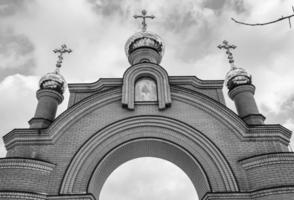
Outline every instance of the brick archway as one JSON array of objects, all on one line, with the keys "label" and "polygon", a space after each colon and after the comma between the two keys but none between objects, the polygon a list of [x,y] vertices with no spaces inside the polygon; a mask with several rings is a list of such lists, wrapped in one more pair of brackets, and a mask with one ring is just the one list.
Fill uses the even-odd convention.
[{"label": "brick archway", "polygon": [[121,164],[134,158],[148,156],[161,158],[169,161],[175,164],[183,170],[191,180],[201,199],[206,193],[213,192],[221,192],[225,191],[232,192],[239,192],[238,186],[232,171],[226,160],[220,151],[204,134],[182,122],[170,118],[155,116],[140,116],[126,119],[115,123],[105,128],[97,133],[84,144],[76,154],[66,172],[60,192],[62,194],[72,194],[79,193],[86,190],[88,193],[92,193],[98,199],[100,191],[107,177]]}]

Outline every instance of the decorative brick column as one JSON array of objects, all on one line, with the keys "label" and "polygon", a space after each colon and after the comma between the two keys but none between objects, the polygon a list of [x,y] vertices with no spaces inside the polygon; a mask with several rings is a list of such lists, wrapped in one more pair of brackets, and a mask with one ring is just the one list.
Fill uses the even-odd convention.
[{"label": "decorative brick column", "polygon": [[39,89],[36,94],[38,101],[38,103],[34,117],[29,121],[30,127],[31,128],[47,128],[52,122],[55,118],[58,105],[63,101],[63,95],[60,93],[52,89]]},{"label": "decorative brick column", "polygon": [[235,103],[238,115],[248,124],[251,125],[263,124],[264,123],[265,117],[261,114],[259,112],[254,98],[255,86],[251,84],[247,84],[243,85],[242,84],[234,87],[229,90],[229,95],[230,97]]}]

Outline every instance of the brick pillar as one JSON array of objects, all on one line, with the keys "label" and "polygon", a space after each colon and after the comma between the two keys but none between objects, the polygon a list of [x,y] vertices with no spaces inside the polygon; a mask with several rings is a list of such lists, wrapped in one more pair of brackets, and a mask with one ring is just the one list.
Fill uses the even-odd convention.
[{"label": "brick pillar", "polygon": [[245,70],[242,68],[240,68],[233,66],[226,76],[226,84],[229,91],[228,93],[230,97],[235,103],[238,115],[243,119],[246,124],[251,125],[257,125],[264,124],[265,117],[261,114],[259,113],[254,97],[255,90],[255,86],[252,83],[252,78],[250,74]]},{"label": "brick pillar", "polygon": [[254,97],[255,90],[255,86],[251,84],[247,84],[243,85],[239,85],[229,90],[229,95],[231,99],[235,102],[236,109],[238,114],[247,124],[252,125],[264,124],[265,117],[261,114],[259,113]]},{"label": "brick pillar", "polygon": [[52,122],[55,118],[58,105],[63,101],[63,95],[56,91],[51,89],[39,89],[36,94],[38,101],[38,103],[34,117],[29,121],[30,127],[31,128],[47,128]]}]

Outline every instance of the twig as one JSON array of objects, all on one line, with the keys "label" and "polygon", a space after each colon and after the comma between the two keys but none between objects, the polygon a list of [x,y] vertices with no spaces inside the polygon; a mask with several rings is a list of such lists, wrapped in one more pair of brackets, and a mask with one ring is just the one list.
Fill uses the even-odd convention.
[{"label": "twig", "polygon": [[[290,15],[283,17],[283,16],[278,19],[268,22],[264,23],[247,23],[239,21],[233,18],[230,19],[237,23],[239,24],[251,26],[261,26],[271,24],[287,19],[289,20],[289,25],[291,29],[291,18],[294,17],[294,14],[291,15]],[[292,9],[294,13],[294,8],[292,5]]]}]

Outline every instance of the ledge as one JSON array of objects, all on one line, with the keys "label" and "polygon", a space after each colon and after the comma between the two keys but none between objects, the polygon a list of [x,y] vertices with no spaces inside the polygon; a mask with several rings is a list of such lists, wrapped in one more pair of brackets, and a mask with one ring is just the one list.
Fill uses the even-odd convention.
[{"label": "ledge", "polygon": [[48,196],[48,200],[94,200],[96,199],[92,196],[94,195],[88,194],[73,194],[71,195],[54,196]]},{"label": "ledge", "polygon": [[23,145],[31,145],[36,144],[36,140],[38,143],[38,144],[41,143],[44,145],[53,144],[52,138],[48,135],[46,129],[33,129],[28,128],[24,129],[14,129],[4,136],[3,135],[3,140],[5,144],[6,149],[8,150],[18,144]]},{"label": "ledge", "polygon": [[260,198],[262,198],[268,196],[278,195],[289,194],[289,197],[292,197],[294,192],[294,186],[287,186],[283,187],[278,187],[274,188],[262,189],[250,192],[242,192],[238,193],[226,192],[208,193],[201,199],[204,200],[230,200],[228,199],[236,200],[240,199],[241,200],[250,200],[254,199],[257,200]]},{"label": "ledge", "polygon": [[55,165],[51,163],[43,161],[31,159],[21,158],[1,158],[0,161],[0,169],[25,169],[29,170],[38,171],[46,173],[50,173],[54,169]]},{"label": "ledge", "polygon": [[16,192],[6,191],[8,192],[4,191],[0,191],[0,199],[11,199],[15,200],[15,199],[32,200],[47,200],[47,196],[44,194],[39,194],[23,192]]},{"label": "ledge", "polygon": [[239,161],[243,168],[247,170],[253,168],[265,166],[277,164],[294,164],[294,153],[292,152],[287,152],[285,153],[276,153],[260,155],[244,159]]},{"label": "ledge", "polygon": [[179,85],[183,84],[187,85],[188,84],[200,89],[222,89],[223,87],[224,80],[202,80],[195,76],[169,76],[169,80],[171,85]]},{"label": "ledge", "polygon": [[123,80],[122,78],[102,78],[97,81],[93,83],[74,83],[68,84],[68,86],[70,93],[87,93],[96,92],[106,87],[115,87],[122,86]]}]

